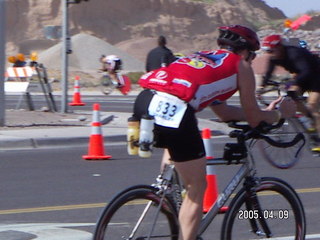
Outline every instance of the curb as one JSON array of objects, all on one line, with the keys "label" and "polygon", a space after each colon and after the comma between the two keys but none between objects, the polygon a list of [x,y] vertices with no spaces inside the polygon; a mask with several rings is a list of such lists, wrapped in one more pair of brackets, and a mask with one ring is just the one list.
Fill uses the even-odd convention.
[{"label": "curb", "polygon": [[[36,135],[40,132],[40,136],[34,136],[33,131],[28,131],[23,134],[23,130],[13,130],[16,132],[10,136],[10,133],[4,133],[0,134],[0,150],[27,149],[32,149],[50,147],[78,146],[88,146],[90,137],[90,133],[86,136],[82,134],[77,136],[57,136],[56,132],[49,131],[48,134],[44,133],[43,134],[43,130],[39,131],[38,128],[35,133]],[[109,131],[109,135],[103,137],[105,145],[122,142],[122,143],[126,143],[127,139],[126,132],[126,126],[124,123],[120,123],[120,126],[105,125],[104,131]],[[225,123],[221,123],[206,119],[197,119],[199,120],[198,124],[200,131],[204,128],[209,128],[213,137],[226,135],[233,129],[228,127]],[[62,131],[67,131],[66,129],[78,132],[80,131],[82,132],[81,128],[87,126],[79,126],[81,129],[71,129],[67,127],[63,127]],[[112,115],[105,119],[107,124],[115,117]],[[86,131],[87,132],[91,129],[87,128]],[[82,133],[86,134],[85,132]]]},{"label": "curb", "polygon": [[[89,144],[89,137],[62,137],[40,138],[32,138],[12,137],[8,138],[8,137],[4,140],[0,140],[0,149],[3,150],[32,149],[50,147],[76,146],[83,146]],[[108,142],[126,142],[126,135],[115,135],[113,136],[104,136],[104,144],[108,146]]]}]

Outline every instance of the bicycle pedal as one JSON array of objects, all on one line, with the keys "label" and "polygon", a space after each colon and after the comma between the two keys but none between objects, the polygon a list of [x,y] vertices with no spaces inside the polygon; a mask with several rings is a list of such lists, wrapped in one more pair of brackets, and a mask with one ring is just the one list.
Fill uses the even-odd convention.
[{"label": "bicycle pedal", "polygon": [[307,131],[309,133],[316,133],[316,129],[314,128],[308,128]]}]

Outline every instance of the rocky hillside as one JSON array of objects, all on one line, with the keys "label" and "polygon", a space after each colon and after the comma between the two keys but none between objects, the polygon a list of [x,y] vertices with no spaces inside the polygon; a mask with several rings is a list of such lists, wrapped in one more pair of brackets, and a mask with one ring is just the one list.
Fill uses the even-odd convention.
[{"label": "rocky hillside", "polygon": [[[89,1],[70,5],[69,9],[70,17],[70,34],[89,33],[112,44],[118,44],[124,47],[135,43],[142,46],[144,41],[162,34],[167,37],[171,47],[176,51],[183,51],[211,46],[216,35],[216,27],[222,24],[244,24],[257,29],[273,20],[285,18],[282,12],[277,9],[268,7],[262,0],[222,0],[206,3],[199,1],[181,0],[90,0]],[[61,0],[9,0],[7,4],[7,30],[7,50],[8,54],[20,51],[25,52],[36,49],[44,49],[57,43],[57,40],[47,40],[44,35],[44,27],[51,25],[61,25],[62,15]]]},{"label": "rocky hillside", "polygon": [[[168,45],[174,52],[189,53],[196,50],[216,47],[217,27],[226,24],[243,24],[259,31],[260,38],[273,33],[282,33],[283,20],[287,17],[278,9],[269,7],[263,0],[134,0],[90,0],[76,4],[70,4],[69,9],[69,23],[70,35],[78,41],[72,43],[73,52],[70,56],[70,70],[91,72],[95,72],[98,67],[96,59],[102,54],[113,54],[120,50],[126,54],[118,55],[124,59],[129,71],[133,68],[139,71],[144,68],[145,57],[148,51],[156,45],[156,36],[165,35],[168,41]],[[62,22],[62,11],[61,0],[7,0],[7,37],[6,54],[11,55],[20,52],[28,54],[32,51],[39,51],[41,60],[49,68],[58,70],[57,74],[59,75],[61,46],[56,45],[62,41],[58,39],[49,39],[45,37],[44,29],[49,26],[60,26]],[[320,41],[319,15],[305,25],[303,29],[291,33],[290,37],[297,37],[306,40],[314,46],[319,45]],[[264,65],[259,62],[256,66],[260,68]],[[257,68],[257,72],[264,71]],[[84,36],[89,36],[86,40]]]}]

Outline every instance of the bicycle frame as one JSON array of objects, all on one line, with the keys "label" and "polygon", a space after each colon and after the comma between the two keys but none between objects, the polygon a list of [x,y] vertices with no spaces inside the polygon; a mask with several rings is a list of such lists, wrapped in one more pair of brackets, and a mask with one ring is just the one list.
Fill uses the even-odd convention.
[{"label": "bicycle frame", "polygon": [[[282,121],[277,124],[269,127],[261,124],[261,129],[252,129],[247,125],[233,124],[234,128],[242,129],[242,131],[236,130],[232,131],[229,136],[237,139],[237,144],[229,143],[225,149],[223,157],[207,160],[207,165],[222,165],[239,164],[239,168],[230,180],[227,185],[219,196],[217,200],[201,220],[198,231],[197,239],[201,239],[201,235],[205,232],[222,207],[227,203],[233,193],[236,193],[236,197],[231,201],[230,208],[224,217],[224,224],[222,228],[222,239],[227,239],[229,234],[233,234],[233,225],[235,217],[241,207],[245,208],[249,211],[257,211],[258,218],[248,218],[251,226],[251,231],[258,236],[262,236],[268,238],[273,235],[267,221],[268,217],[264,217],[264,204],[260,205],[260,197],[257,193],[261,191],[269,190],[277,192],[291,205],[295,216],[294,220],[297,238],[305,235],[305,220],[303,208],[298,196],[289,184],[279,179],[267,177],[260,178],[256,176],[255,160],[251,148],[257,139],[268,138],[263,133],[279,127]],[[137,233],[138,229],[143,223],[148,211],[151,206],[155,207],[151,219],[149,219],[147,229],[143,228],[143,235],[136,236],[136,239],[151,239],[157,237],[170,237],[177,240],[179,232],[178,212],[183,199],[183,183],[180,179],[178,173],[175,169],[174,164],[168,164],[157,178],[155,183],[151,185],[139,185],[127,189],[118,194],[114,199],[110,205],[106,207],[98,223],[96,232],[98,237],[105,236],[105,230],[116,211],[120,209],[132,200],[141,198],[146,200],[140,211],[137,215],[139,218],[132,222],[132,226],[125,235],[130,239]],[[162,208],[163,204],[165,204],[170,227],[169,231],[161,232],[157,228],[157,220]],[[286,145],[292,142],[279,142],[278,144]],[[237,191],[241,182],[244,185]]]},{"label": "bicycle frame", "polygon": [[[201,221],[199,229],[198,234],[199,235],[203,234],[212,221],[216,216],[219,212],[220,208],[225,204],[232,194],[242,181],[245,177],[249,176],[253,169],[254,168],[250,167],[250,163],[248,157],[238,162],[243,165],[240,168],[234,176],[229,182],[228,184],[220,195],[215,203],[206,214]],[[226,160],[225,160],[221,158],[211,160],[207,160],[207,165],[227,165]]]}]

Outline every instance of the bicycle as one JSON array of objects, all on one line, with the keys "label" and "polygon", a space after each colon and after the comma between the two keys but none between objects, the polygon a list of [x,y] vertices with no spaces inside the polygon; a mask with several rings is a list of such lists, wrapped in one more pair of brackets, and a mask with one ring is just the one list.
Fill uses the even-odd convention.
[{"label": "bicycle", "polygon": [[[197,239],[202,240],[201,236],[206,230],[212,221],[216,217],[220,210],[231,197],[242,181],[243,185],[230,202],[228,209],[225,214],[222,226],[221,235],[221,240],[229,240],[233,239],[242,240],[290,236],[294,235],[293,239],[300,240],[305,239],[306,227],[306,221],[303,206],[299,197],[293,188],[283,180],[272,177],[258,177],[255,166],[255,162],[250,150],[258,138],[284,147],[294,142],[278,143],[262,133],[280,126],[265,127],[258,129],[253,129],[245,125],[233,123],[232,126],[241,129],[230,132],[230,137],[235,138],[237,143],[227,143],[225,147],[223,157],[207,161],[207,165],[241,165],[239,169],[219,196],[216,202],[203,217],[200,226]],[[157,178],[155,183],[151,185],[139,185],[130,187],[117,194],[103,210],[97,222],[93,240],[113,240],[117,239],[134,240],[166,239],[178,240],[179,231],[178,214],[183,198],[183,184],[174,168],[174,164],[168,164]]]},{"label": "bicycle", "polygon": [[118,82],[111,79],[107,72],[103,71],[101,71],[102,75],[100,78],[100,85],[99,85],[101,92],[105,95],[109,95],[116,89],[117,89],[122,93],[120,94],[127,95],[131,90],[131,82],[128,76],[118,73],[117,74],[118,79],[123,82],[123,85],[121,86],[120,87]]},{"label": "bicycle", "polygon": [[[274,100],[281,96],[289,96],[298,101],[303,109],[304,114],[297,112],[295,116],[287,119],[283,126],[269,133],[269,137],[276,139],[276,142],[287,141],[295,136],[299,133],[304,135],[307,143],[301,142],[301,145],[293,145],[294,150],[290,148],[280,149],[276,146],[268,145],[262,141],[259,145],[260,150],[265,159],[272,165],[278,168],[285,169],[293,167],[303,155],[303,150],[304,146],[309,146],[309,150],[310,150],[317,145],[319,141],[317,132],[314,127],[314,120],[312,115],[305,105],[306,97],[302,96],[296,96],[295,92],[288,91],[291,84],[291,78],[283,78],[275,81],[269,81],[266,86],[258,91],[257,98],[261,104],[267,106]],[[313,155],[317,155],[314,152]]]}]

